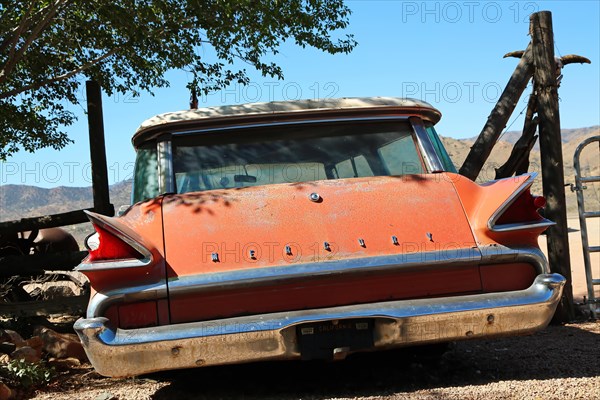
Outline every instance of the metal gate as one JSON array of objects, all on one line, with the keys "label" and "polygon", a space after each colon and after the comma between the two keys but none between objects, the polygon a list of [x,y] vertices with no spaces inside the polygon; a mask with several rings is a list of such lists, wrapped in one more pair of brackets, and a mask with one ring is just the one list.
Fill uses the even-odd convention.
[{"label": "metal gate", "polygon": [[599,144],[599,154],[600,152],[600,136],[593,136],[583,141],[577,148],[575,152],[573,161],[575,170],[576,185],[571,189],[577,192],[578,209],[582,242],[584,263],[586,275],[588,298],[588,302],[593,318],[597,318],[600,314],[600,298],[595,297],[594,286],[600,286],[600,279],[595,279],[593,275],[593,271],[591,263],[590,253],[595,252],[600,252],[600,245],[592,246],[589,245],[587,224],[587,218],[600,218],[600,210],[588,211],[585,207],[583,190],[587,189],[585,183],[600,182],[600,176],[589,176],[585,177],[581,176],[580,154],[585,147],[595,142]]}]

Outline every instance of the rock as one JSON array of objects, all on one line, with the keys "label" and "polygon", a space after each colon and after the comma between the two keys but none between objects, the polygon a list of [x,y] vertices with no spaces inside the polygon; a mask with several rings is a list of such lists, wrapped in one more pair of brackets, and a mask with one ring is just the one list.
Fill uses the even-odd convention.
[{"label": "rock", "polygon": [[81,365],[80,361],[76,358],[70,358],[60,359],[52,358],[46,363],[50,366],[55,368],[58,372],[66,371],[73,368],[78,367]]},{"label": "rock", "polygon": [[7,354],[9,354],[16,350],[16,346],[14,343],[10,342],[2,342],[4,343],[0,343],[0,353]]},{"label": "rock", "polygon": [[87,357],[83,348],[78,338],[75,334],[61,334],[45,327],[41,327],[35,330],[43,342],[43,350],[53,357],[61,359],[66,358],[75,358],[82,362],[87,362]]},{"label": "rock", "polygon": [[95,400],[116,400],[119,398],[113,394],[109,392],[103,392],[96,397]]},{"label": "rock", "polygon": [[76,295],[71,288],[67,286],[50,286],[44,292],[44,299],[54,299],[66,297],[71,297]]},{"label": "rock", "polygon": [[39,356],[41,357],[43,346],[43,340],[38,336],[34,336],[29,339],[26,340],[26,344],[30,347],[35,349],[37,351]]},{"label": "rock", "polygon": [[11,389],[5,384],[1,382],[0,383],[0,400],[7,400],[13,398],[15,392]]},{"label": "rock", "polygon": [[17,332],[10,330],[0,330],[0,341],[3,342],[7,342],[14,343],[18,349],[19,346],[20,347],[25,346],[26,344],[24,340]]},{"label": "rock", "polygon": [[12,353],[11,353],[10,357],[15,360],[23,360],[32,363],[38,363],[41,359],[37,351],[29,346],[24,346],[19,348]]}]

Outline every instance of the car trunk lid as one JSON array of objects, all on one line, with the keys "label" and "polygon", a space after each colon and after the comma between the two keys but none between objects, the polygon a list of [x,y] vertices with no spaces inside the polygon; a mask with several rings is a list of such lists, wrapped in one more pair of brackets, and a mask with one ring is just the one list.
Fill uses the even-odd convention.
[{"label": "car trunk lid", "polygon": [[469,225],[449,176],[445,174],[346,179],[260,186],[250,188],[200,192],[166,196],[163,203],[165,247],[172,323],[258,312],[266,312],[407,297],[429,296],[479,291],[481,287],[477,265],[479,254]]}]

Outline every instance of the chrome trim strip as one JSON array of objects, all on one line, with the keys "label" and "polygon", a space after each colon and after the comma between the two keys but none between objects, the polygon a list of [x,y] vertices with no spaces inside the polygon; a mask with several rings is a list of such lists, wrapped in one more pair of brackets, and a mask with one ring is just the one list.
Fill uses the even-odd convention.
[{"label": "chrome trim strip", "polygon": [[137,375],[161,370],[278,359],[299,359],[300,353],[296,336],[296,326],[305,323],[354,318],[369,318],[374,320],[374,350],[418,344],[531,333],[545,327],[552,317],[560,298],[566,280],[558,274],[538,275],[529,289],[519,291],[452,297],[397,301],[257,315],[218,320],[130,330],[114,329],[106,318],[79,319],[74,327],[82,342],[89,358],[98,373],[108,376],[119,377]]},{"label": "chrome trim strip", "polygon": [[464,248],[462,249],[450,249],[442,251],[419,253],[411,253],[320,262],[295,264],[283,266],[245,269],[227,272],[195,275],[172,279],[168,281],[170,295],[176,295],[200,291],[219,290],[234,287],[249,287],[271,283],[277,283],[310,277],[360,273],[372,273],[391,270],[417,268],[421,270],[441,265],[461,265],[478,263],[481,259],[481,254],[478,248]]},{"label": "chrome trim strip", "polygon": [[[538,274],[549,273],[547,260],[539,248],[510,248],[496,245],[476,248],[457,249],[426,253],[413,253],[306,264],[300,264],[278,267],[269,267],[210,274],[196,275],[168,281],[169,295],[178,295],[236,287],[248,287],[305,278],[311,276],[321,276],[351,273],[372,273],[389,270],[400,269],[406,270],[431,268],[440,265],[479,263],[480,265],[516,262],[527,262],[533,264]],[[90,301],[87,314],[88,318],[101,316],[109,305],[126,301],[137,301],[162,299],[167,297],[167,285],[163,281],[150,285],[123,288],[104,293],[97,293]]]},{"label": "chrome trim strip", "polygon": [[482,254],[482,262],[480,266],[504,263],[511,263],[522,262],[532,264],[536,269],[537,275],[547,274],[551,273],[548,261],[541,249],[533,247],[520,247],[510,248],[505,246],[495,244],[493,245],[478,247]]},{"label": "chrome trim strip", "polygon": [[[497,232],[505,232],[519,230],[547,227],[554,225],[555,223],[545,218],[539,221],[533,221],[520,223],[516,223],[496,225],[496,222],[500,217],[514,202],[525,190],[531,187],[538,174],[537,172],[530,172],[527,180],[522,183],[501,205],[492,215],[488,221],[487,226],[490,231]],[[487,183],[495,182],[494,180]]]},{"label": "chrome trim strip", "polygon": [[195,134],[219,131],[225,131],[269,127],[296,125],[319,124],[325,123],[354,122],[385,121],[405,121],[409,119],[409,116],[403,115],[405,116],[390,116],[368,117],[344,118],[333,118],[292,121],[284,121],[261,123],[254,123],[237,125],[223,126],[212,128],[204,128],[192,130],[178,131],[171,131],[172,135],[176,136],[185,135],[191,135]]},{"label": "chrome trim strip", "polygon": [[411,122],[413,129],[416,133],[417,140],[422,153],[429,170],[432,173],[444,172],[444,168],[439,156],[435,150],[435,148],[427,133],[422,119],[418,117],[410,117],[409,120]]},{"label": "chrome trim strip", "polygon": [[[480,249],[475,248],[466,248],[436,252],[399,254],[395,255],[301,264],[292,264],[285,266],[246,269],[227,272],[196,275],[168,280],[168,291],[171,296],[230,288],[249,287],[273,283],[287,282],[308,277],[323,276],[338,274],[367,273],[389,270],[414,268],[420,270],[440,265],[478,263],[481,259]],[[156,293],[154,299],[167,298],[167,286],[163,281],[155,284],[124,288],[104,293],[97,293],[90,301],[87,312],[88,318],[101,316],[109,305],[123,301],[126,297],[129,301],[149,300],[148,293]]]},{"label": "chrome trim strip", "polygon": [[74,269],[80,272],[85,271],[98,270],[107,270],[129,268],[136,268],[148,266],[151,262],[151,259],[145,258],[141,260],[135,259],[126,259],[114,261],[85,262],[83,262]]},{"label": "chrome trim strip", "polygon": [[173,165],[172,143],[170,138],[157,142],[158,156],[159,178],[159,194],[166,194],[175,193],[175,187]]},{"label": "chrome trim strip", "polygon": [[167,285],[165,279],[153,284],[123,288],[106,292],[96,292],[91,298],[87,307],[86,318],[93,318],[102,316],[108,307],[117,303],[126,303],[164,299],[168,297]]},{"label": "chrome trim strip", "polygon": [[515,223],[495,225],[492,230],[496,232],[504,232],[529,229],[540,228],[544,227],[545,228],[555,225],[556,223],[545,218],[540,221],[536,221],[521,223]]}]

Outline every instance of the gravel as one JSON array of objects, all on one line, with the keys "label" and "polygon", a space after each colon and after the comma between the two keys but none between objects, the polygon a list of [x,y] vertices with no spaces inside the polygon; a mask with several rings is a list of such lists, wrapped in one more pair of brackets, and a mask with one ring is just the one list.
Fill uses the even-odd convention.
[{"label": "gravel", "polygon": [[71,372],[43,392],[38,392],[34,399],[56,400],[69,399],[202,399],[386,399],[442,400],[461,399],[529,399],[533,400],[568,399],[600,399],[600,321],[550,327],[532,336],[454,343],[440,358],[421,350],[405,350],[356,355],[343,362],[280,362],[205,368],[158,373],[135,379],[111,379],[98,376],[88,366]]}]

